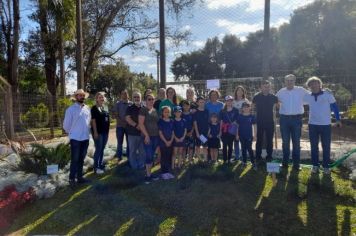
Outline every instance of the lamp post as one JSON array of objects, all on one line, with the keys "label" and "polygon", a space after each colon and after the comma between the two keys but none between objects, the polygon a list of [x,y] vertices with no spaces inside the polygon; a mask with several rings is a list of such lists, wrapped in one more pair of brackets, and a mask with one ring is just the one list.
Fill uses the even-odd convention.
[{"label": "lamp post", "polygon": [[166,84],[166,62],[165,43],[165,25],[164,6],[164,0],[159,0],[159,18],[160,38],[160,86],[164,88],[165,88]]},{"label": "lamp post", "polygon": [[77,88],[80,89],[85,89],[84,80],[83,56],[83,46],[82,27],[82,23],[81,4],[81,0],[76,0],[76,35],[77,39],[76,54],[76,59],[77,79]]},{"label": "lamp post", "polygon": [[159,50],[155,50],[157,61],[157,91],[159,90],[160,86],[160,52]]}]

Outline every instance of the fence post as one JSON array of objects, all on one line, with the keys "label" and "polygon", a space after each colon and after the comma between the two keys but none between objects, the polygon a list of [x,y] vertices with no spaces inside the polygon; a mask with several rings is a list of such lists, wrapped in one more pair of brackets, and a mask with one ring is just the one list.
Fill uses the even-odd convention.
[{"label": "fence post", "polygon": [[12,91],[12,87],[4,78],[0,76],[0,82],[2,82],[5,86],[6,87],[1,87],[5,94],[4,98],[5,104],[5,115],[4,113],[5,121],[5,129],[6,135],[8,139],[13,139],[15,135],[14,129],[13,112],[13,106]]}]

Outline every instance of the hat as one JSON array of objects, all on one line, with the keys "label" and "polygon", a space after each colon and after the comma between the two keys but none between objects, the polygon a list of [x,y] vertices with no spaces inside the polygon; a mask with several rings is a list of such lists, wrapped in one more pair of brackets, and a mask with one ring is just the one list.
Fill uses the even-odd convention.
[{"label": "hat", "polygon": [[77,92],[76,90],[72,96],[72,98],[74,98],[79,94],[84,94],[86,99],[87,98],[89,97],[89,93],[86,92],[82,89],[78,89]]},{"label": "hat", "polygon": [[182,107],[180,106],[175,106],[174,108],[174,112],[182,112]]},{"label": "hat", "polygon": [[230,95],[229,95],[225,97],[225,101],[232,100],[234,100],[234,98]]},{"label": "hat", "polygon": [[249,107],[252,105],[248,102],[243,102],[245,103],[242,103],[241,107]]}]

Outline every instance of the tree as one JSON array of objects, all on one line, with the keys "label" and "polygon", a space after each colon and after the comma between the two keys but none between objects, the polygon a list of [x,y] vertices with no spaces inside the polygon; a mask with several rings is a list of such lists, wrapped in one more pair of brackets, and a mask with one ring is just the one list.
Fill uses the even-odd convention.
[{"label": "tree", "polygon": [[14,124],[17,129],[21,121],[20,120],[19,92],[18,89],[19,85],[18,76],[18,64],[19,42],[20,18],[19,4],[19,0],[8,1],[2,0],[0,2],[1,36],[1,41],[5,43],[1,46],[6,50],[5,59],[6,71],[5,76],[10,85],[11,85],[13,101],[13,108],[9,111],[13,113]]}]

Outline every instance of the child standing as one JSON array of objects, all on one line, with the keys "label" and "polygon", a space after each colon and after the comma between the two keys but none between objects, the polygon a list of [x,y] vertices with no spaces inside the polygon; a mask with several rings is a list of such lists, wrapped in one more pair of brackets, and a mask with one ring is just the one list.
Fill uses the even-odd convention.
[{"label": "child standing", "polygon": [[209,128],[208,135],[208,147],[209,149],[212,162],[214,163],[217,161],[218,155],[218,150],[220,147],[220,141],[219,137],[220,131],[220,125],[218,121],[218,115],[215,113],[213,113],[210,118]]},{"label": "child standing", "polygon": [[221,133],[221,138],[223,145],[223,159],[224,163],[230,163],[230,162],[232,155],[233,145],[235,138],[236,140],[237,132],[237,118],[239,114],[237,109],[233,107],[233,97],[231,96],[226,96],[225,99],[225,105],[223,109],[220,113],[220,117],[221,123],[220,127]]},{"label": "child standing", "polygon": [[190,111],[191,110],[191,106],[188,100],[184,100],[181,102],[181,106],[183,109],[182,117],[185,121],[185,127],[187,131],[185,138],[185,148],[184,153],[187,157],[190,163],[192,163],[193,159],[195,144],[195,140],[193,134],[194,130],[193,129],[193,116]]},{"label": "child standing", "polygon": [[181,168],[183,161],[184,141],[186,134],[185,120],[181,118],[182,114],[182,109],[179,105],[174,108],[174,113],[175,119],[173,120],[174,138],[174,144],[173,142],[174,149],[174,153],[172,163],[172,169],[174,169],[176,165],[176,159],[178,159],[178,163],[177,168]]},{"label": "child standing", "polygon": [[242,112],[238,117],[237,121],[239,126],[238,132],[241,145],[243,164],[244,167],[246,165],[247,157],[247,151],[248,151],[252,165],[254,170],[257,170],[257,165],[256,167],[254,155],[252,148],[252,141],[255,140],[256,135],[255,134],[256,128],[254,127],[256,123],[256,121],[255,117],[251,113],[251,108],[250,103],[246,102],[242,104]]},{"label": "child standing", "polygon": [[171,110],[169,106],[163,106],[161,110],[162,110],[162,118],[159,120],[158,125],[160,139],[160,143],[161,161],[160,160],[162,176],[161,174],[162,179],[170,179],[175,177],[170,173],[170,171],[172,164],[172,159],[173,145],[172,145],[174,138],[173,126],[173,122],[170,118],[171,114]]},{"label": "child standing", "polygon": [[202,155],[204,160],[207,161],[207,138],[209,126],[208,128],[209,112],[205,108],[205,99],[202,97],[198,97],[197,100],[198,107],[196,111],[193,115],[193,123],[194,129],[196,136],[196,152],[198,156]]}]

